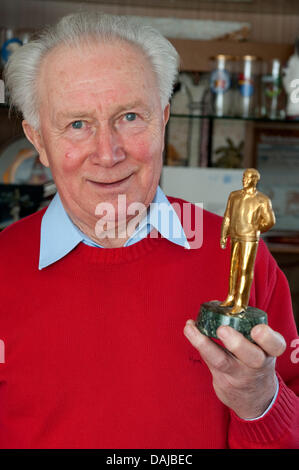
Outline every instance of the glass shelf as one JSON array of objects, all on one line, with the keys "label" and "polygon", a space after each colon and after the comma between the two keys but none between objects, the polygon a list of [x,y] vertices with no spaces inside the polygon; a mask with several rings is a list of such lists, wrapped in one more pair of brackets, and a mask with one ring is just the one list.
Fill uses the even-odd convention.
[{"label": "glass shelf", "polygon": [[[171,113],[170,116],[172,118],[181,118],[200,119],[204,119],[202,118],[213,120],[217,119],[224,120],[252,121],[257,122],[279,123],[294,124],[299,123],[299,115],[297,119],[289,119],[281,118],[271,119],[264,117],[246,117],[226,115],[224,116],[220,116],[209,114],[181,114]],[[4,108],[9,109],[9,105],[6,103],[0,103],[0,108]]]},{"label": "glass shelf", "polygon": [[283,123],[294,124],[299,123],[299,115],[297,119],[288,119],[282,118],[270,119],[266,117],[252,117],[230,116],[231,115],[224,116],[220,116],[208,114],[179,114],[171,113],[170,116],[172,118],[179,118],[202,119],[208,119],[212,120],[216,119],[225,120],[251,121],[257,122],[261,122],[276,123],[274,122]]}]

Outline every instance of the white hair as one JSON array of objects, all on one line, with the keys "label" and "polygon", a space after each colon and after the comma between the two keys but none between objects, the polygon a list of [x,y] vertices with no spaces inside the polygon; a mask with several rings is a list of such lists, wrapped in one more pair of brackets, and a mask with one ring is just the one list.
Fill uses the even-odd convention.
[{"label": "white hair", "polygon": [[22,113],[23,117],[34,129],[39,129],[38,94],[37,84],[40,65],[47,54],[56,47],[62,45],[80,47],[83,42],[102,43],[108,43],[114,40],[126,41],[135,45],[141,49],[150,62],[157,79],[162,109],[166,106],[171,97],[179,66],[179,57],[177,52],[170,42],[158,31],[150,26],[146,26],[130,17],[103,14],[96,12],[81,12],[68,15],[60,19],[57,24],[44,29],[37,38],[29,42],[15,51],[10,57],[4,71],[5,84],[9,93],[10,105]]}]

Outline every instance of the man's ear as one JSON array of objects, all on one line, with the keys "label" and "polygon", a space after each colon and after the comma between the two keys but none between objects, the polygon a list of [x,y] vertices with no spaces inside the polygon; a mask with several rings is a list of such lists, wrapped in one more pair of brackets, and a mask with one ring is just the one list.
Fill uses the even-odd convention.
[{"label": "man's ear", "polygon": [[164,109],[163,114],[164,127],[163,130],[163,141],[162,152],[164,151],[165,143],[165,130],[167,123],[169,119],[170,113],[170,104],[168,103]]},{"label": "man's ear", "polygon": [[25,120],[22,121],[22,126],[27,139],[31,142],[37,151],[39,155],[39,158],[41,162],[44,166],[49,167],[49,163],[45,148],[43,142],[42,136],[41,136],[40,132],[35,129]]},{"label": "man's ear", "polygon": [[169,119],[170,113],[170,103],[168,103],[164,109],[164,113],[163,111],[164,117],[164,121],[165,127]]}]

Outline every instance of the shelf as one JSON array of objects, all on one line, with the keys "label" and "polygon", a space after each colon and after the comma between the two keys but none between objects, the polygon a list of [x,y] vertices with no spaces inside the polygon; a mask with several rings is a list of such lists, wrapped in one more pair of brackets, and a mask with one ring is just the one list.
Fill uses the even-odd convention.
[{"label": "shelf", "polygon": [[284,253],[295,254],[299,254],[299,245],[294,244],[282,243],[276,243],[268,242],[267,245],[269,249],[272,253]]},{"label": "shelf", "polygon": [[[230,116],[231,115],[220,116],[208,114],[183,114],[171,113],[170,117],[177,118],[184,118],[201,119],[205,118],[206,119],[232,120],[257,122],[272,123],[298,124],[299,124],[299,115],[297,119],[271,119],[264,117],[252,117]],[[9,109],[9,105],[5,103],[0,103],[0,108],[4,108]]]},{"label": "shelf", "polygon": [[252,117],[230,116],[223,116],[200,114],[181,114],[171,113],[170,117],[179,118],[184,118],[213,119],[232,120],[245,121],[249,121],[269,123],[273,123],[277,122],[279,123],[294,124],[299,124],[299,116],[298,119],[271,119],[264,117]]}]

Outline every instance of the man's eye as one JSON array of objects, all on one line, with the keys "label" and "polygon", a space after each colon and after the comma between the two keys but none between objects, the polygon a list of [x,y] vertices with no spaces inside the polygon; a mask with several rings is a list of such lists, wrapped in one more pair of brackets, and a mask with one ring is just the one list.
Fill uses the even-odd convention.
[{"label": "man's eye", "polygon": [[136,113],[128,113],[125,115],[125,119],[130,122],[135,120],[137,116]]},{"label": "man's eye", "polygon": [[74,121],[71,125],[73,129],[82,129],[84,124],[82,120],[77,120],[79,121]]}]

